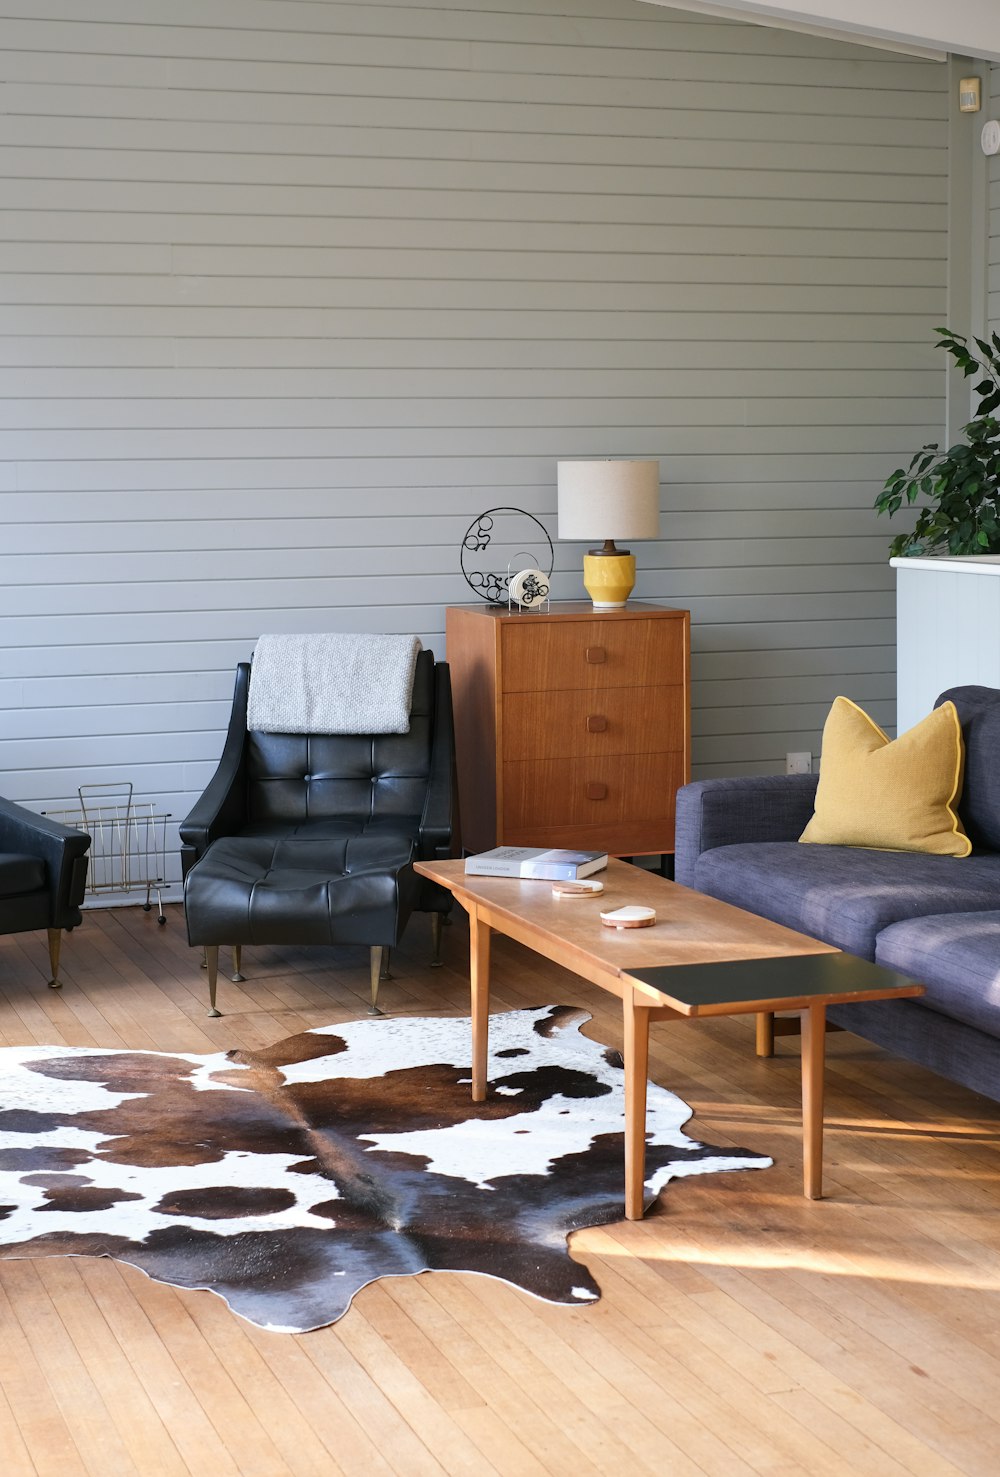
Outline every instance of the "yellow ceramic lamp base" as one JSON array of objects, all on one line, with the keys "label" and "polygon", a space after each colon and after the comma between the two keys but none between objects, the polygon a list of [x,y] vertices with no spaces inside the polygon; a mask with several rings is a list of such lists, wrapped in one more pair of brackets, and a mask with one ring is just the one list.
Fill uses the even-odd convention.
[{"label": "yellow ceramic lamp base", "polygon": [[625,605],[635,583],[635,557],[627,552],[614,555],[585,554],[583,562],[583,582],[595,608],[617,608]]}]

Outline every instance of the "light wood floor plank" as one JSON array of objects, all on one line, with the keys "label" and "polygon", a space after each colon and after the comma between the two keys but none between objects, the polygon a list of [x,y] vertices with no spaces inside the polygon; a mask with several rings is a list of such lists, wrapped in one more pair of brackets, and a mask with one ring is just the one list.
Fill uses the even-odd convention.
[{"label": "light wood floor plank", "polygon": [[[189,1371],[182,1365],[178,1365],[143,1306],[142,1299],[149,1294],[143,1273],[102,1258],[87,1263],[84,1273],[96,1301],[125,1354],[141,1378],[145,1392],[193,1477],[238,1477],[241,1443],[231,1452],[217,1434],[212,1415],[217,1380],[226,1379],[225,1370],[219,1365],[208,1384],[189,1381]],[[167,1304],[176,1297],[172,1290],[151,1285]]]},{"label": "light wood floor plank", "polygon": [[[691,1138],[771,1154],[775,1168],[678,1180],[643,1221],[578,1232],[571,1246],[604,1288],[602,1301],[589,1309],[552,1307],[487,1278],[435,1273],[369,1286],[338,1325],[299,1337],[266,1333],[238,1319],[212,1294],[170,1290],[104,1258],[0,1262],[0,1477],[454,1477],[645,1477],[997,1477],[1000,1457],[1000,1107],[841,1033],[828,1039],[827,1200],[810,1204],[801,1197],[801,1108],[797,1041],[781,1037],[775,1059],[756,1059],[749,1023],[724,1019],[653,1027],[650,1074],[692,1105]],[[63,991],[47,991],[45,936],[0,937],[0,1042],[200,1052],[262,1046],[302,1030],[364,1016],[369,986],[365,950],[247,949],[243,986],[220,979],[221,1020],[206,1018],[206,985],[175,902],[163,929],[139,908],[90,913],[63,946]],[[381,996],[392,1014],[468,1014],[467,933],[460,918],[444,933],[444,968],[430,970],[426,919],[416,919]],[[617,1002],[505,940],[496,941],[494,1010],[577,1003],[593,1015],[584,1033],[620,1049],[621,1023]]]},{"label": "light wood floor plank", "polygon": [[78,1258],[51,1258],[33,1263],[39,1278],[74,1343],[77,1355],[94,1381],[109,1418],[141,1477],[182,1477],[186,1469],[165,1423],[161,1420],[138,1375],[102,1315],[83,1274],[88,1262]]},{"label": "light wood floor plank", "polygon": [[51,1385],[24,1331],[24,1325],[31,1317],[27,1310],[22,1322],[22,1289],[28,1285],[27,1301],[30,1306],[30,1280],[33,1270],[30,1263],[3,1264],[0,1282],[0,1383],[23,1442],[40,1477],[62,1477],[86,1477],[86,1470],[73,1431],[62,1413],[55,1391],[58,1387],[60,1370],[52,1369],[53,1380]]},{"label": "light wood floor plank", "polygon": [[376,1287],[363,1290],[355,1300],[356,1317],[344,1324],[341,1335],[345,1346],[393,1405],[430,1454],[451,1477],[473,1477],[478,1472],[495,1477],[496,1469],[490,1464],[484,1464],[482,1455],[464,1434],[452,1415],[426,1389],[420,1376],[395,1347],[395,1339],[380,1332],[379,1306],[384,1307],[384,1294]]},{"label": "light wood floor plank", "polygon": [[26,1261],[11,1265],[10,1286],[17,1291],[20,1322],[28,1344],[42,1370],[58,1370],[59,1377],[52,1390],[86,1470],[97,1477],[142,1477],[122,1438],[95,1379],[79,1352],[69,1330],[67,1316],[72,1320],[72,1294],[55,1302],[49,1295],[42,1272],[33,1262]]},{"label": "light wood floor plank", "polygon": [[[0,1384],[0,1459],[5,1477],[37,1477],[37,1469],[31,1457],[10,1405]],[[0,1366],[0,1381],[2,1381],[2,1366]],[[0,1327],[0,1338],[3,1331]]]},{"label": "light wood floor plank", "polygon": [[[274,1447],[277,1457],[295,1477],[336,1477],[343,1470],[335,1458],[335,1446],[323,1439],[319,1431],[298,1406],[278,1370],[270,1367],[263,1346],[258,1346],[249,1335],[249,1326],[242,1320],[234,1318],[219,1299],[185,1295],[183,1299],[186,1310],[213,1358],[219,1361]],[[332,1418],[334,1402],[328,1399],[327,1419]],[[274,1341],[287,1342],[279,1335],[270,1335]],[[270,1470],[265,1460],[263,1471]]]}]

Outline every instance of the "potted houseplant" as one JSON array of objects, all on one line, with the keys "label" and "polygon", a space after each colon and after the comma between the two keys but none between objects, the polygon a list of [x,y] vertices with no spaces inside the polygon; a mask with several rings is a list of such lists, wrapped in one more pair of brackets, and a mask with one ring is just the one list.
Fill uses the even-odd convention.
[{"label": "potted houseplant", "polygon": [[912,506],[921,495],[928,500],[920,506],[913,530],[894,537],[889,550],[893,556],[986,554],[1000,552],[1000,423],[994,415],[1000,405],[1000,336],[994,333],[989,341],[972,338],[979,357],[972,352],[968,338],[940,327],[938,347],[946,349],[966,376],[982,375],[974,390],[979,402],[975,416],[962,430],[966,440],[942,452],[938,443],[925,444],[913,457],[908,468],[893,471],[875,501],[876,512],[891,517],[904,505]]}]

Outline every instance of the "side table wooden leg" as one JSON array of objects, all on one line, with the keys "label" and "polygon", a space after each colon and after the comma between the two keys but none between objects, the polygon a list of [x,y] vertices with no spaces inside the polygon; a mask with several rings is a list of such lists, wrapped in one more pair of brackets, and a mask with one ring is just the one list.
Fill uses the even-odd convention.
[{"label": "side table wooden leg", "polygon": [[818,1004],[801,1011],[802,1032],[801,1044],[803,1123],[803,1166],[804,1196],[814,1200],[822,1198],[826,1011],[825,1004]]},{"label": "side table wooden leg", "polygon": [[644,1210],[644,1182],[649,1021],[649,1009],[636,1005],[632,990],[627,990],[623,1000],[624,1040],[625,1146],[625,1213],[628,1220],[641,1220]]},{"label": "side table wooden leg", "polygon": [[756,1025],[756,1056],[761,1057],[772,1057],[774,1053],[774,1012],[758,1012],[755,1017]]},{"label": "side table wooden leg", "polygon": [[482,922],[475,911],[469,911],[470,939],[471,1021],[472,1031],[472,1099],[476,1102],[483,1102],[486,1096],[488,1044],[491,929]]}]

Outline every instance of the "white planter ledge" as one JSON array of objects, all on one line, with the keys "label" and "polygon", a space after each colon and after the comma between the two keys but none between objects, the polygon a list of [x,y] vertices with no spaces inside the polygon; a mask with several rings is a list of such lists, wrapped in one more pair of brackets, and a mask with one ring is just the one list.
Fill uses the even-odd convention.
[{"label": "white planter ledge", "polygon": [[894,558],[889,561],[897,573],[897,732],[905,731],[929,713],[939,693],[952,686],[971,684],[1000,688],[1000,555]]}]

